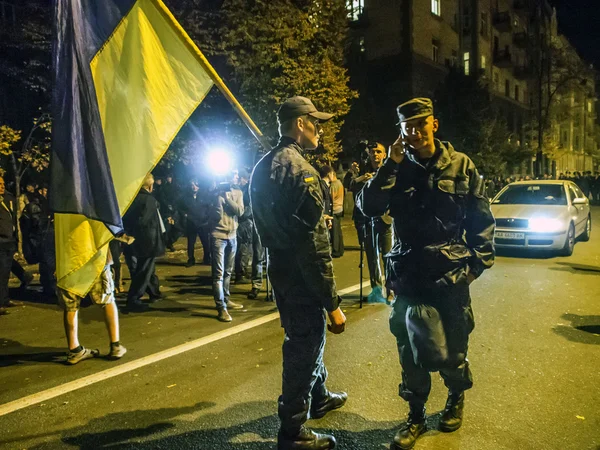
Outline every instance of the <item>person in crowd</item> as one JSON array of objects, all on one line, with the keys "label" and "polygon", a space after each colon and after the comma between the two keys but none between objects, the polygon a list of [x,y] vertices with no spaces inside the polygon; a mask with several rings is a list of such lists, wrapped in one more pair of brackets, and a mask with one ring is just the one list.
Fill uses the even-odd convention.
[{"label": "person in crowd", "polygon": [[[387,278],[396,295],[390,319],[390,328],[396,338],[402,369],[401,397],[409,403],[408,419],[393,439],[391,450],[413,449],[415,442],[426,430],[425,407],[431,388],[430,367],[439,371],[449,391],[446,406],[440,418],[439,428],[449,433],[460,428],[463,419],[464,393],[473,383],[467,355],[469,335],[475,325],[470,302],[470,284],[493,265],[495,256],[493,240],[495,223],[484,188],[484,184],[474,164],[466,155],[455,150],[451,144],[434,138],[439,124],[433,113],[433,102],[427,98],[416,98],[398,106],[400,135],[390,149],[390,156],[362,191],[358,202],[364,214],[375,218],[390,210],[398,241],[389,257],[392,268]],[[422,354],[414,350],[419,342],[427,341],[428,348]],[[431,331],[441,328],[445,340]],[[427,357],[432,354],[441,355],[434,360]]]},{"label": "person in crowd", "polygon": [[318,418],[346,404],[347,394],[330,392],[326,387],[327,371],[323,360],[327,315],[331,323],[328,327],[332,333],[338,334],[344,332],[346,319],[341,309],[334,279],[328,232],[324,217],[324,203],[319,174],[303,157],[303,153],[317,148],[322,131],[319,122],[329,120],[333,115],[318,111],[309,99],[297,96],[286,100],[277,112],[280,140],[276,147],[262,158],[254,168],[250,187],[252,211],[258,235],[269,253],[269,274],[285,334],[283,346],[283,373],[282,394],[279,398],[278,414],[281,424],[277,440],[278,450],[310,450],[335,448],[336,442],[332,435],[316,433],[304,425],[308,418]]},{"label": "person in crowd", "polygon": [[155,196],[159,203],[160,207],[161,215],[164,219],[165,232],[164,236],[166,249],[171,252],[175,251],[174,244],[181,235],[179,214],[177,206],[179,202],[179,197],[176,185],[174,184],[172,174],[167,174],[163,183],[159,191]]},{"label": "person in crowd", "polygon": [[[92,304],[102,306],[109,339],[109,351],[106,357],[111,360],[117,360],[124,356],[127,350],[120,342],[119,317],[114,295],[114,285],[110,266],[112,262],[111,252],[108,250],[106,264],[100,276],[94,283],[90,291],[87,295]],[[99,350],[87,348],[80,344],[78,333],[78,314],[83,297],[74,294],[59,287],[57,290],[59,303],[64,310],[63,319],[68,348],[66,363],[70,365],[76,364],[84,360],[100,356]]]},{"label": "person in crowd", "polygon": [[185,267],[191,267],[196,263],[195,256],[195,243],[197,238],[199,238],[203,247],[203,261],[206,265],[210,263],[210,246],[208,240],[209,205],[207,193],[200,190],[198,181],[192,180],[190,183],[190,190],[182,197],[181,204],[181,209],[184,214],[186,221],[187,255],[188,259]]},{"label": "person in crowd", "polygon": [[[393,238],[391,225],[392,220],[388,213],[384,212],[380,217],[366,218],[359,208],[355,208],[353,216],[359,239],[364,243],[372,290],[368,297],[368,302],[373,303],[389,301],[393,297],[391,292],[384,292],[385,282],[385,256],[392,249]],[[383,164],[387,154],[385,147],[380,143],[374,143],[368,146],[369,163],[364,173],[351,181],[351,188],[356,197],[366,184]]]},{"label": "person in crowd", "polygon": [[109,244],[109,250],[111,255],[112,261],[112,265],[111,270],[114,283],[114,290],[115,294],[118,294],[124,292],[122,276],[121,264],[120,257],[123,251],[122,242],[114,238]]},{"label": "person in crowd", "polygon": [[243,309],[243,305],[233,302],[230,298],[230,282],[234,269],[237,246],[237,237],[238,219],[244,214],[243,193],[236,186],[239,180],[237,171],[233,171],[229,181],[218,184],[212,198],[210,209],[209,218],[212,264],[212,273],[213,295],[218,313],[218,321],[231,322],[232,318],[228,310]]},{"label": "person in crowd", "polygon": [[0,315],[5,315],[9,313],[7,308],[19,305],[9,298],[9,279],[14,255],[17,250],[17,229],[16,224],[17,206],[16,199],[6,191],[4,178],[0,176]]},{"label": "person in crowd", "polygon": [[253,228],[252,211],[250,206],[249,185],[249,173],[245,168],[239,171],[239,183],[238,187],[242,192],[243,196],[244,210],[243,214],[238,218],[237,241],[237,248],[235,260],[235,284],[247,284],[251,282],[252,260],[252,246]]},{"label": "person in crowd", "polygon": [[148,174],[144,180],[141,189],[123,218],[123,222],[126,233],[136,239],[132,245],[125,247],[125,256],[131,276],[131,282],[127,296],[127,308],[131,311],[144,311],[148,309],[148,304],[140,300],[146,291],[149,295],[149,302],[153,303],[163,298],[160,288],[159,279],[155,272],[155,258],[164,254],[165,248],[164,239],[165,227],[159,209],[159,203],[152,195],[154,180],[152,174]]},{"label": "person in crowd", "polygon": [[344,188],[342,184],[338,179],[334,169],[330,165],[326,165],[321,168],[320,174],[323,180],[327,184],[328,190],[326,197],[330,199],[331,207],[327,213],[331,218],[330,238],[331,244],[332,258],[338,258],[344,255],[344,246],[341,222],[344,210]]}]

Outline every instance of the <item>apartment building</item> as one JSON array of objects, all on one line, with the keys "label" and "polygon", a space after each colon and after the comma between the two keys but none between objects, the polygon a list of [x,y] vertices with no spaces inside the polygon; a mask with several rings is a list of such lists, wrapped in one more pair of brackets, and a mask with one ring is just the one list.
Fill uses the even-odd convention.
[{"label": "apartment building", "polygon": [[[545,63],[548,58],[548,42],[556,32],[556,15],[546,0],[347,0],[353,38],[358,57],[354,58],[350,67],[352,74],[358,74],[358,89],[369,97],[373,117],[383,124],[393,121],[394,108],[398,103],[415,96],[433,96],[452,67],[474,77],[489,88],[494,104],[506,119],[508,126],[523,147],[534,146],[535,134],[531,132],[540,115],[544,100],[539,101],[550,70]],[[595,141],[587,128],[585,132],[568,131],[567,136],[574,148],[595,148]],[[557,161],[544,161],[545,172],[556,168]],[[381,124],[381,138],[390,138],[388,129]],[[595,117],[595,107],[588,111],[584,112],[591,122]],[[533,172],[533,161],[521,170]],[[564,136],[566,124],[561,130]]]}]

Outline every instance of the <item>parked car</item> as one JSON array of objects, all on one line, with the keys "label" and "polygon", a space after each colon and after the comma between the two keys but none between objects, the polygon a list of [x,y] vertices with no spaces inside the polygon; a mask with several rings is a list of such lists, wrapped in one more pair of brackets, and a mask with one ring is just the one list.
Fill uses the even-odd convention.
[{"label": "parked car", "polygon": [[565,180],[533,180],[512,183],[506,186],[493,198],[491,206],[496,222],[495,244],[497,248],[521,248],[533,250],[551,250],[565,256],[572,255],[576,240],[589,241],[592,225],[589,200],[574,182]]}]

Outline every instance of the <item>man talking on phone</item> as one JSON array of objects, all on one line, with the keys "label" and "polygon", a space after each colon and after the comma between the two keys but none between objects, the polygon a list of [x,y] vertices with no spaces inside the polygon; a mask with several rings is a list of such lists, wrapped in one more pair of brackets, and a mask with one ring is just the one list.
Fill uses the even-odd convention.
[{"label": "man talking on phone", "polygon": [[[464,393],[473,383],[467,355],[469,333],[475,328],[469,290],[471,283],[494,264],[493,236],[495,224],[485,192],[483,180],[469,157],[455,150],[451,144],[434,138],[440,124],[434,116],[432,100],[425,98],[416,98],[397,106],[401,134],[390,148],[388,159],[364,188],[359,197],[359,204],[364,214],[370,217],[379,216],[389,209],[397,242],[389,255],[388,285],[396,294],[390,319],[390,329],[396,337],[402,369],[402,381],[399,392],[401,397],[409,403],[409,415],[406,423],[394,437],[391,449],[411,449],[420,435],[426,431],[425,406],[431,387],[430,366],[419,360],[419,355],[413,353],[414,336],[407,331],[407,310],[414,305],[425,305],[438,311],[445,339],[443,364],[437,367],[449,392],[447,402],[440,421],[440,430],[447,432],[456,431],[462,425]],[[431,342],[436,336],[429,336]]]}]

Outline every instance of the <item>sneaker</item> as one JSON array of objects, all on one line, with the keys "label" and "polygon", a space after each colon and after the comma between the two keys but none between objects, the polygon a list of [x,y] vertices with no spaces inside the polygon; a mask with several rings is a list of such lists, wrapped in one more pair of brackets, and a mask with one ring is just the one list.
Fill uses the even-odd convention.
[{"label": "sneaker", "polygon": [[138,300],[128,300],[126,304],[126,308],[128,311],[135,312],[144,312],[149,310],[149,305],[145,303],[141,302],[138,298]]},{"label": "sneaker", "polygon": [[258,288],[252,288],[250,292],[247,294],[247,298],[250,299],[254,300],[254,299],[258,298],[260,291]]},{"label": "sneaker", "polygon": [[242,304],[236,303],[230,300],[229,299],[226,303],[228,309],[236,310],[240,310],[244,308],[244,307]]},{"label": "sneaker", "polygon": [[108,354],[107,358],[111,360],[115,360],[119,359],[125,355],[127,351],[127,350],[123,345],[113,346],[111,345],[109,354]]},{"label": "sneaker", "polygon": [[8,302],[6,304],[7,307],[16,307],[25,305],[23,303],[23,302],[11,300],[8,300]]},{"label": "sneaker", "polygon": [[70,365],[76,364],[83,360],[97,357],[99,354],[99,349],[91,349],[83,348],[80,352],[76,353],[69,351],[67,354],[67,358],[66,363]]},{"label": "sneaker", "polygon": [[219,309],[218,314],[218,320],[222,322],[232,322],[232,318],[228,312],[227,309]]},{"label": "sneaker", "polygon": [[376,286],[374,287],[373,287],[371,292],[368,296],[367,299],[368,303],[386,303],[386,299],[383,295],[381,286]]}]

